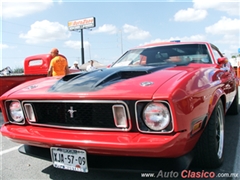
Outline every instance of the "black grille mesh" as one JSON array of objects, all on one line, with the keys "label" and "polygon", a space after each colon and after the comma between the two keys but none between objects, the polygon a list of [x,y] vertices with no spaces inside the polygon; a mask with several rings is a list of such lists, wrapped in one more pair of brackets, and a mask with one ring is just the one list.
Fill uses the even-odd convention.
[{"label": "black grille mesh", "polygon": [[[36,123],[40,124],[49,125],[53,125],[69,127],[78,127],[99,128],[116,128],[112,111],[112,106],[116,103],[75,103],[55,102],[31,102],[37,121]],[[77,110],[73,114],[72,119],[69,111],[72,107],[72,110]]]}]

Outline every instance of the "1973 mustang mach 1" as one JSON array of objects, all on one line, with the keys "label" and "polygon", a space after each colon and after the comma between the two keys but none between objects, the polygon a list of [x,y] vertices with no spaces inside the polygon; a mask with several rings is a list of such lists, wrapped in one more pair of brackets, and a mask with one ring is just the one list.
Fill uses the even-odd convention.
[{"label": "1973 mustang mach 1", "polygon": [[19,151],[26,154],[51,160],[54,167],[82,172],[88,172],[90,168],[98,166],[110,168],[110,163],[117,164],[117,168],[128,168],[152,165],[152,168],[162,169],[166,164],[161,166],[155,162],[173,162],[172,166],[176,165],[180,168],[186,169],[192,161],[200,167],[217,168],[223,163],[224,141],[224,122],[226,113],[238,114],[238,79],[234,70],[216,46],[207,42],[166,42],[146,45],[129,50],[118,59],[111,67],[90,72],[72,74],[62,77],[46,77],[21,84],[2,95],[1,100],[2,112],[5,123],[1,127],[1,134],[16,142],[23,144]]}]

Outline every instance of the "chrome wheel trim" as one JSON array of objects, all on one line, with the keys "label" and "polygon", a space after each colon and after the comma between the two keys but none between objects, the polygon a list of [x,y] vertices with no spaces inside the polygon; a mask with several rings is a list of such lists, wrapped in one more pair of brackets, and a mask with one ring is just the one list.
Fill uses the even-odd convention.
[{"label": "chrome wheel trim", "polygon": [[221,106],[218,106],[217,110],[216,125],[216,146],[218,158],[221,159],[223,155],[224,139],[224,129],[223,114]]}]

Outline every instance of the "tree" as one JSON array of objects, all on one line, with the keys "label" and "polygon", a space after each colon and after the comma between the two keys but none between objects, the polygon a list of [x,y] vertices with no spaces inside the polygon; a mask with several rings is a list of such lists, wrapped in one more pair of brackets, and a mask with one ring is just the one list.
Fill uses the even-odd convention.
[{"label": "tree", "polygon": [[24,72],[23,68],[15,68],[13,71],[13,73],[23,73]]}]

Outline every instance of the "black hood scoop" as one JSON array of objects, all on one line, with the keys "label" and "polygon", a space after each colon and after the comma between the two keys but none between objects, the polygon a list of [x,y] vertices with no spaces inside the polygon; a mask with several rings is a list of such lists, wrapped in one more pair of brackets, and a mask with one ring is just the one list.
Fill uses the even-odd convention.
[{"label": "black hood scoop", "polygon": [[153,72],[163,69],[175,66],[176,65],[170,64],[167,65],[159,66],[158,67],[154,66],[131,66],[115,67],[103,69],[96,70],[94,71],[77,74],[71,74],[66,76],[61,79],[54,85],[49,89],[49,92],[80,92],[95,91],[103,88],[108,85],[122,81],[127,79],[136,77],[152,73]]}]

